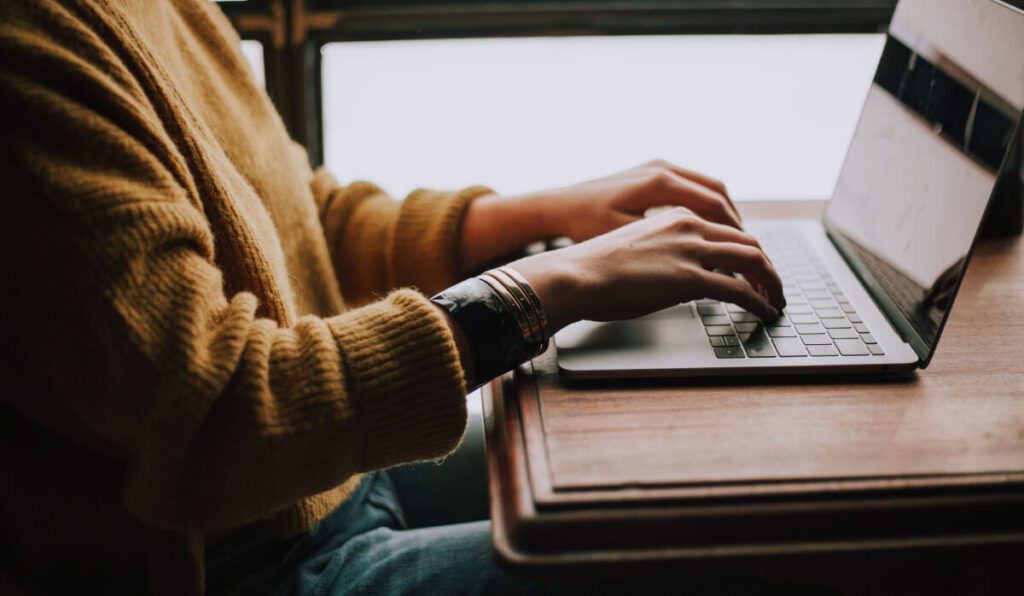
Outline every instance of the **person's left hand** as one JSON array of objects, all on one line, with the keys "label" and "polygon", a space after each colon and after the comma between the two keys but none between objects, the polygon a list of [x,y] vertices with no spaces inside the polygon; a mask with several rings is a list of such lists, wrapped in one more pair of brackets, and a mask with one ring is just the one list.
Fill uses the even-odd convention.
[{"label": "person's left hand", "polygon": [[661,160],[656,160],[610,176],[542,193],[546,218],[562,230],[560,235],[566,236],[577,242],[584,241],[642,218],[649,209],[660,207],[684,207],[706,220],[741,229],[740,217],[722,182],[696,172],[690,171]]},{"label": "person's left hand", "polygon": [[643,218],[649,209],[660,207],[683,207],[705,220],[740,229],[740,217],[721,181],[659,160],[655,160],[613,175],[561,188],[536,192],[514,197],[485,196],[471,203],[463,224],[460,259],[461,271],[468,273],[485,263],[537,241],[557,237],[567,237],[577,242],[582,242]]}]

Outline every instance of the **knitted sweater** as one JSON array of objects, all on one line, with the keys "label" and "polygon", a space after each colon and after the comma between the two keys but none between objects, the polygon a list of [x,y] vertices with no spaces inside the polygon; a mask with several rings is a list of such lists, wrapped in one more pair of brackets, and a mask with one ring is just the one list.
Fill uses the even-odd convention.
[{"label": "knitted sweater", "polygon": [[340,186],[323,170],[312,172],[302,149],[290,141],[274,109],[247,69],[234,30],[209,0],[5,0],[0,3],[0,214],[3,280],[0,307],[4,352],[0,360],[0,581],[74,593],[201,593],[204,547],[210,536],[259,520],[284,536],[308,529],[349,495],[364,471],[445,454],[459,442],[466,420],[463,376],[450,331],[423,295],[404,286],[432,292],[456,281],[459,227],[469,201],[488,191],[476,188],[456,193],[417,191],[399,203],[366,182]]}]

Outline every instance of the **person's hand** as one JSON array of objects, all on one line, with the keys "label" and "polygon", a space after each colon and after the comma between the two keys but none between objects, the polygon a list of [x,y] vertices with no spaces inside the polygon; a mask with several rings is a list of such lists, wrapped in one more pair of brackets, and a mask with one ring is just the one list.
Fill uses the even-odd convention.
[{"label": "person's hand", "polygon": [[536,193],[542,197],[544,217],[553,223],[552,227],[576,242],[584,241],[643,218],[648,209],[669,206],[686,208],[709,221],[741,229],[740,217],[722,182],[661,160],[656,160],[610,176],[559,189]]},{"label": "person's hand", "polygon": [[649,209],[660,207],[683,207],[709,221],[740,229],[740,217],[722,182],[659,160],[655,161],[606,177],[562,188],[531,193],[514,197],[487,196],[474,201],[467,213],[462,230],[460,264],[464,272],[471,272],[481,265],[535,241],[556,237],[568,237],[577,242],[584,241],[643,218]]},{"label": "person's hand", "polygon": [[[554,331],[577,320],[605,321],[632,318],[694,299],[708,297],[737,304],[767,321],[774,320],[785,305],[780,277],[753,237],[731,226],[705,220],[684,209],[678,208],[628,224],[604,235],[558,250],[527,257],[510,264],[526,277],[540,297]],[[725,270],[742,274],[742,279],[715,271]]]}]

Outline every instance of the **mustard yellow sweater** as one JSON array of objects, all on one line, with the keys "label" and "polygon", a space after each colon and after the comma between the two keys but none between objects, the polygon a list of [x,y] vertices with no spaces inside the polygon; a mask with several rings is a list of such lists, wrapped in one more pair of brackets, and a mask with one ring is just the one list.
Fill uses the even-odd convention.
[{"label": "mustard yellow sweater", "polygon": [[204,546],[211,535],[260,519],[283,535],[304,531],[344,500],[358,482],[360,472],[445,454],[458,443],[465,425],[465,383],[450,333],[423,295],[404,286],[430,293],[456,281],[459,227],[469,201],[488,191],[476,188],[456,193],[418,191],[399,203],[366,182],[340,186],[324,171],[311,171],[304,152],[290,141],[275,111],[247,69],[230,25],[209,0],[3,0],[0,4],[0,194],[3,356],[0,360],[0,582],[54,591],[73,586],[75,593],[197,593],[202,591]]}]

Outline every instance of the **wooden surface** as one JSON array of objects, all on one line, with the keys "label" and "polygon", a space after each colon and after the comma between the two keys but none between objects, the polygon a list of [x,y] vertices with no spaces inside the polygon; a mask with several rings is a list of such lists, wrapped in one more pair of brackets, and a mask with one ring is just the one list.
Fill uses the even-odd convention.
[{"label": "wooden surface", "polygon": [[[979,244],[930,368],[906,378],[791,379],[611,384],[569,387],[559,381],[553,350],[485,392],[496,546],[509,561],[541,565],[567,561],[651,559],[899,547],[918,545],[1024,541],[1024,516],[1024,331],[1024,257],[1020,238]],[[745,204],[745,217],[817,217],[821,203]]]}]

